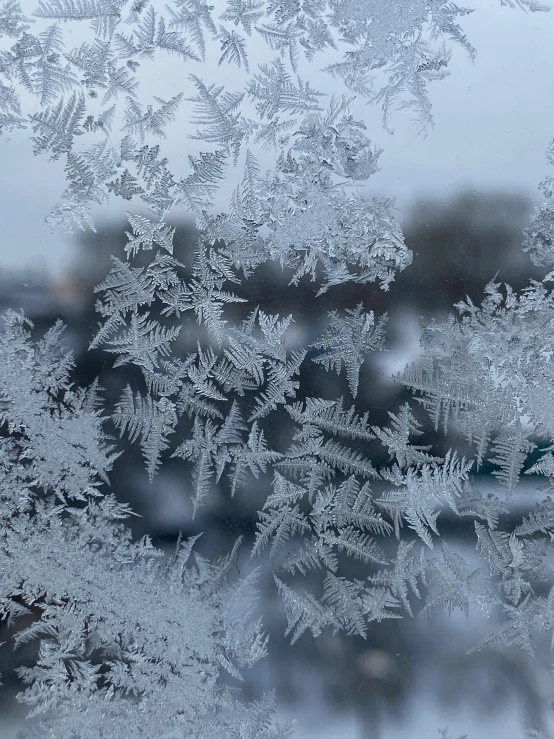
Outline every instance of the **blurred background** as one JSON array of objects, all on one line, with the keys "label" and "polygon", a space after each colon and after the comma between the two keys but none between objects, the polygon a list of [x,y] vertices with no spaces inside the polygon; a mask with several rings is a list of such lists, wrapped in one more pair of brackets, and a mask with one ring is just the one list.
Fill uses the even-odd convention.
[{"label": "blurred background", "polygon": [[[490,622],[457,614],[440,616],[424,625],[416,619],[389,620],[372,626],[367,639],[327,634],[316,640],[306,633],[292,648],[283,636],[287,622],[271,576],[270,562],[263,560],[261,613],[270,636],[270,657],[249,672],[244,689],[245,697],[257,698],[263,690],[276,688],[278,705],[285,716],[298,718],[298,738],[391,739],[396,736],[437,737],[437,727],[448,725],[454,738],[465,732],[470,737],[523,737],[523,725],[543,731],[550,727],[550,701],[554,686],[549,670],[549,646],[540,660],[532,660],[518,650],[497,649],[469,656],[465,653],[488,631]],[[411,396],[389,378],[417,355],[420,325],[449,314],[452,304],[467,296],[479,303],[486,283],[494,276],[518,289],[542,275],[520,249],[521,235],[533,204],[524,194],[463,191],[448,200],[429,197],[416,203],[402,223],[407,244],[414,253],[414,263],[398,276],[387,293],[375,285],[335,287],[315,301],[310,283],[291,288],[281,270],[271,265],[258,270],[248,282],[248,298],[263,309],[295,316],[294,341],[305,346],[321,332],[328,310],[351,308],[361,301],[378,314],[388,311],[389,351],[370,354],[362,367],[357,408],[370,411],[370,424],[382,425]],[[137,379],[132,367],[112,368],[114,358],[101,350],[87,351],[98,322],[94,289],[110,269],[111,254],[124,259],[127,223],[113,220],[78,238],[75,257],[62,274],[53,276],[41,265],[3,273],[0,288],[0,309],[21,307],[34,322],[38,336],[59,317],[67,324],[66,341],[76,357],[74,382],[85,386],[98,376],[109,409],[118,399],[124,385]],[[190,471],[182,461],[166,458],[152,484],[148,481],[139,447],[122,440],[126,453],[117,460],[111,478],[113,490],[142,517],[128,521],[137,537],[149,533],[157,546],[173,549],[180,530],[184,537],[205,531],[197,549],[206,556],[217,557],[227,552],[239,535],[244,536],[246,553],[254,541],[257,517],[271,481],[267,474],[232,499],[224,485],[214,486],[211,497],[193,520],[188,490]],[[349,394],[344,376],[328,373],[313,362],[304,362],[299,399],[313,395],[333,398]],[[33,658],[34,645],[13,652],[3,649],[5,685],[0,688],[7,724],[1,737],[15,737],[16,715],[8,717],[8,706],[18,686],[13,668]],[[446,515],[440,519],[441,536],[469,561],[476,560],[472,522]],[[413,411],[425,431],[419,442],[444,451],[451,446],[464,450],[464,441],[453,432],[437,437],[425,413],[412,401]],[[196,234],[193,223],[175,222],[175,258],[190,265]],[[290,437],[290,420],[286,413],[273,412],[268,432],[270,447],[280,450]],[[513,515],[522,515],[534,502],[532,491],[524,487],[513,503]],[[194,351],[197,334],[189,321],[177,351]],[[484,466],[477,484],[494,487],[497,483]]]},{"label": "blurred background", "polygon": [[[522,229],[538,199],[537,185],[548,173],[544,153],[554,133],[554,67],[551,60],[554,14],[528,14],[503,8],[498,0],[477,0],[463,3],[480,11],[461,20],[464,30],[479,53],[474,65],[460,49],[454,48],[448,78],[432,84],[429,90],[436,125],[426,138],[419,137],[412,123],[399,114],[393,135],[383,132],[380,111],[370,106],[361,109],[371,138],[382,149],[381,170],[367,184],[367,194],[396,197],[399,219],[414,260],[385,293],[374,285],[335,288],[315,301],[311,286],[289,287],[283,275],[270,267],[258,270],[248,289],[251,302],[273,313],[294,314],[297,342],[306,345],[320,332],[328,310],[351,308],[361,301],[378,315],[388,310],[389,351],[370,356],[362,367],[358,407],[371,410],[370,424],[383,425],[409,397],[389,377],[417,355],[421,322],[450,313],[453,303],[468,296],[478,303],[490,278],[508,282],[516,289],[541,276],[520,249]],[[553,730],[551,704],[554,688],[550,667],[550,644],[534,662],[517,650],[497,649],[468,657],[465,652],[487,632],[489,623],[458,614],[437,617],[425,626],[416,620],[390,620],[373,626],[367,639],[326,635],[315,641],[306,633],[292,648],[283,637],[285,618],[265,561],[260,608],[270,639],[270,657],[250,672],[243,690],[249,699],[274,686],[282,715],[298,719],[298,739],[434,739],[440,727],[449,727],[451,737],[521,739],[524,725],[541,731]],[[76,356],[75,383],[87,384],[98,375],[109,405],[133,377],[128,367],[112,370],[113,358],[100,351],[86,351],[98,323],[93,289],[110,270],[110,254],[124,258],[126,221],[121,211],[98,215],[97,230],[72,237],[47,231],[43,221],[64,190],[63,163],[33,157],[31,144],[20,131],[0,139],[0,309],[24,309],[40,333],[60,317],[67,325],[66,340]],[[157,545],[172,548],[179,530],[186,536],[204,531],[199,550],[209,556],[221,556],[241,533],[251,545],[267,479],[231,500],[224,490],[216,490],[193,522],[183,465],[166,459],[159,475],[149,484],[138,446],[133,445],[117,462],[111,478],[114,490],[143,517],[130,521],[137,536],[149,532]],[[0,739],[15,738],[21,712],[11,710],[18,685],[12,669],[32,657],[32,650],[14,655],[2,649],[4,684],[0,686]],[[347,392],[345,380],[310,362],[301,377],[303,394],[335,398]],[[441,534],[470,561],[475,556],[473,531],[463,520],[442,518]],[[175,257],[189,265],[195,237],[194,222],[176,221]],[[186,157],[186,135],[176,128],[164,144],[167,157]],[[513,500],[513,514],[521,515],[533,502],[533,491],[523,489]],[[424,414],[411,403],[425,433],[419,444],[437,441]],[[276,422],[271,442],[278,446],[286,432]],[[196,337],[190,332],[182,337],[182,348],[195,347]],[[463,449],[461,439],[439,438],[443,450],[453,444]],[[497,485],[485,467],[479,485]],[[223,190],[216,206],[225,211],[230,193]],[[6,638],[0,623],[0,642]]]}]

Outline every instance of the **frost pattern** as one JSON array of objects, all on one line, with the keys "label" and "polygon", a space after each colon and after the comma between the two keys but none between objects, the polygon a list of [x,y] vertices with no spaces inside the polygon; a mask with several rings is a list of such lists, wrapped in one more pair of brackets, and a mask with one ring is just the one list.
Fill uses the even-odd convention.
[{"label": "frost pattern", "polygon": [[198,556],[190,561],[195,538],[180,543],[169,561],[146,537],[134,542],[123,522],[132,512],[101,488],[116,456],[103,428],[105,420],[99,409],[99,388],[95,385],[83,392],[69,384],[72,356],[60,346],[62,326],[57,324],[37,343],[31,342],[29,320],[13,312],[4,315],[4,330],[0,337],[3,358],[0,387],[4,433],[0,450],[3,470],[0,499],[3,527],[1,554],[3,564],[1,614],[10,622],[25,614],[40,613],[40,618],[16,633],[15,646],[41,638],[36,666],[18,669],[28,687],[20,697],[36,715],[55,708],[55,717],[44,720],[40,728],[28,736],[158,736],[192,735],[290,737],[289,729],[271,728],[272,698],[268,695],[261,704],[241,705],[219,683],[222,670],[240,678],[239,667],[250,666],[266,654],[260,619],[254,619],[256,570],[241,580],[233,576],[240,541],[228,556],[213,564]]},{"label": "frost pattern", "polygon": [[[20,672],[28,687],[19,697],[37,713],[55,710],[36,731],[38,736],[133,736],[287,737],[290,729],[271,725],[272,697],[248,706],[236,701],[221,679],[222,670],[236,678],[265,654],[265,638],[254,614],[256,570],[240,580],[232,575],[240,545],[216,564],[190,555],[195,541],[180,543],[170,561],[145,538],[135,543],[122,521],[132,513],[109,492],[109,469],[118,453],[106,424],[140,445],[150,480],[170,454],[185,463],[195,513],[218,483],[234,496],[250,478],[273,477],[271,489],[260,512],[252,558],[269,549],[292,640],[328,628],[365,636],[370,622],[443,610],[502,609],[506,619],[483,643],[515,644],[532,653],[536,634],[554,629],[553,592],[538,596],[535,585],[546,581],[546,558],[554,533],[553,500],[546,494],[530,515],[509,530],[501,517],[522,473],[554,478],[552,346],[553,298],[545,286],[553,273],[519,293],[491,282],[480,307],[468,300],[457,305],[458,316],[427,328],[422,359],[398,375],[440,428],[457,424],[472,449],[469,459],[450,449],[441,457],[416,442],[421,430],[409,404],[402,405],[387,427],[369,426],[369,414],[356,407],[361,367],[368,352],[384,350],[386,316],[377,317],[363,304],[343,314],[330,311],[328,325],[308,348],[291,349],[287,336],[295,317],[268,314],[245,299],[244,285],[259,266],[272,261],[288,272],[292,285],[317,284],[317,297],[342,284],[377,282],[384,288],[412,261],[388,198],[365,199],[351,188],[375,174],[380,154],[351,112],[358,97],[381,105],[387,129],[395,109],[409,109],[426,132],[433,123],[426,85],[447,74],[450,43],[476,54],[457,21],[469,11],[442,0],[274,2],[233,0],[210,7],[200,0],[175,0],[163,8],[142,0],[40,0],[29,17],[15,0],[0,3],[0,133],[28,128],[36,154],[64,161],[68,187],[47,220],[52,229],[95,229],[92,209],[123,198],[129,207],[125,261],[114,254],[112,270],[96,288],[100,324],[89,345],[114,355],[114,367],[130,364],[137,368],[136,386],[127,385],[110,417],[102,416],[99,387],[75,388],[70,384],[71,356],[60,348],[61,324],[34,342],[24,315],[7,313],[0,343],[2,569],[1,614],[10,621],[31,611],[37,620],[17,633],[16,643],[40,639],[37,664]],[[139,70],[159,57],[186,66],[187,89],[167,99],[141,97]],[[440,515],[445,511],[472,518],[483,567],[474,567],[440,540]],[[552,264],[552,181],[542,183],[546,198],[526,230],[526,247],[537,264]],[[345,376],[349,396],[334,400],[298,396],[302,367],[307,360]],[[190,110],[193,129],[188,175],[172,170],[162,148],[167,129]],[[331,50],[343,56],[324,70],[343,82],[349,94],[326,97],[307,82],[300,66]],[[195,215],[199,233],[192,269],[174,258],[171,211]],[[202,65],[218,45],[217,62],[250,75],[242,90],[202,79]],[[284,409],[294,426],[292,441],[282,452],[270,448],[265,434],[271,415]],[[213,201],[223,178],[242,171],[227,213],[213,213]],[[483,493],[472,481],[471,472],[491,463],[503,497]],[[179,341],[182,329],[198,324],[197,351],[183,355]],[[255,36],[265,42],[270,60],[254,68],[249,41]],[[340,574],[345,557],[355,558],[368,572],[364,581]],[[320,591],[300,590],[297,585],[309,569],[320,573]],[[88,27],[89,38],[73,49],[65,45],[75,24]],[[256,149],[276,152],[274,168],[261,172]],[[500,2],[532,11],[545,9],[533,1]],[[383,545],[390,536],[397,540],[393,557]],[[185,418],[189,436],[177,444]],[[407,526],[416,538],[401,538]]]}]

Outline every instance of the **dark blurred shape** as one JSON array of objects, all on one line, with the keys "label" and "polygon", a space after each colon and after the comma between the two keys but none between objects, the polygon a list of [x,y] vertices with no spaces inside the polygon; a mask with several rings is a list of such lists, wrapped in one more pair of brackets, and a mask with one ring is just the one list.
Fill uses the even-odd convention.
[{"label": "dark blurred shape", "polygon": [[426,315],[449,312],[453,304],[468,295],[476,304],[482,300],[484,286],[492,279],[510,283],[516,290],[528,283],[530,277],[541,278],[547,271],[534,268],[528,255],[521,250],[522,232],[528,221],[533,204],[528,198],[516,193],[480,193],[468,191],[459,194],[447,201],[430,200],[414,203],[403,227],[406,242],[414,254],[413,262],[409,269],[400,274],[391,290],[391,295],[397,295]]},{"label": "dark blurred shape", "polygon": [[[413,360],[409,353],[417,346],[421,329],[433,319],[442,320],[449,314],[457,314],[454,304],[469,297],[477,306],[483,301],[485,287],[489,281],[507,282],[516,290],[523,288],[532,279],[541,279],[548,270],[533,266],[528,254],[522,252],[523,229],[528,223],[533,204],[530,199],[519,193],[504,192],[496,193],[464,191],[447,200],[429,198],[414,202],[402,225],[406,243],[413,253],[413,263],[397,276],[387,293],[374,286],[368,286],[367,304],[378,314],[388,311],[388,337],[390,349],[408,362]],[[438,439],[426,414],[419,411],[411,395],[379,372],[376,357],[369,357],[366,363],[366,382],[360,384],[365,390],[360,399],[362,405],[373,407],[382,425],[388,422],[387,411],[408,401],[413,405],[419,422],[424,425],[425,434],[418,443],[425,444],[434,443],[438,452],[444,453],[457,439],[451,434]]]}]

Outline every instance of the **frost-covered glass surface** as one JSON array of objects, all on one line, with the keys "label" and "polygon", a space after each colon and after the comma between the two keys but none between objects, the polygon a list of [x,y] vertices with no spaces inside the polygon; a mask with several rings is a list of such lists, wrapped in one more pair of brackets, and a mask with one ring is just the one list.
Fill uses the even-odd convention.
[{"label": "frost-covered glass surface", "polygon": [[[319,669],[332,736],[384,737],[386,708],[399,707],[429,662],[440,663],[443,700],[471,698],[470,682],[491,680],[481,691],[488,710],[508,684],[519,706],[498,730],[537,739],[548,737],[553,639],[554,315],[554,190],[551,176],[541,182],[542,202],[533,209],[525,197],[461,195],[447,203],[420,202],[402,229],[391,193],[378,192],[387,154],[372,138],[369,121],[394,149],[396,122],[408,119],[419,140],[434,140],[431,88],[444,80],[457,53],[479,61],[465,23],[473,11],[444,0],[239,0],[148,2],[144,0],[3,0],[0,4],[0,128],[3,150],[18,149],[21,163],[31,151],[51,169],[49,212],[41,213],[55,238],[80,240],[82,253],[70,276],[51,285],[38,270],[15,280],[6,275],[0,370],[0,608],[6,700],[30,708],[20,736],[274,739],[307,735],[308,706],[295,729],[287,696]],[[549,17],[535,0],[498,0],[504,12]],[[412,736],[435,688],[430,680],[412,709]],[[339,712],[345,704],[355,708],[357,730]],[[460,94],[458,118],[467,114]]]}]

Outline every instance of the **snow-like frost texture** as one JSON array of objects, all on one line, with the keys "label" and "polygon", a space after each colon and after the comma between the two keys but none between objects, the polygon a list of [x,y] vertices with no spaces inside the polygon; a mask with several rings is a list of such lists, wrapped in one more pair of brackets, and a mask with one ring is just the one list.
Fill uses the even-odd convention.
[{"label": "snow-like frost texture", "polygon": [[[554,475],[552,350],[553,298],[543,283],[533,282],[520,294],[491,282],[481,305],[458,303],[458,316],[427,327],[423,357],[397,377],[427,410],[437,430],[458,427],[472,451],[463,457],[451,448],[442,457],[417,441],[422,429],[408,402],[391,414],[388,426],[377,426],[357,403],[367,353],[385,350],[386,315],[375,316],[368,306],[331,311],[318,336],[306,347],[292,348],[288,339],[295,320],[250,305],[243,288],[261,265],[271,262],[285,270],[292,286],[322,295],[346,284],[378,283],[383,290],[412,261],[389,198],[364,199],[353,187],[376,174],[380,153],[353,112],[359,98],[381,105],[386,128],[398,110],[409,110],[426,133],[433,127],[427,84],[446,76],[452,43],[476,56],[458,21],[470,12],[447,0],[290,2],[174,0],[163,7],[144,0],[40,0],[26,16],[17,0],[0,3],[0,133],[29,130],[35,154],[63,162],[68,184],[46,222],[54,229],[95,229],[93,208],[125,200],[129,223],[124,255],[113,255],[112,270],[96,288],[99,325],[89,345],[113,358],[113,368],[131,366],[137,370],[109,414],[97,385],[80,389],[71,384],[72,357],[61,348],[61,323],[36,340],[24,315],[7,312],[0,338],[1,477],[0,482],[0,614],[11,624],[24,614],[32,621],[15,632],[14,645],[39,640],[36,664],[19,670],[26,687],[18,697],[45,719],[27,735],[58,737],[188,737],[285,738],[291,729],[272,725],[273,696],[248,704],[236,700],[224,676],[234,679],[265,655],[266,640],[256,609],[256,569],[240,579],[234,572],[240,546],[214,564],[192,553],[196,537],[180,544],[169,559],[145,537],[135,542],[123,521],[133,512],[109,490],[109,474],[120,451],[108,425],[140,447],[151,481],[171,455],[184,465],[194,513],[209,501],[214,484],[232,496],[245,491],[252,476],[267,490],[251,555],[269,550],[292,641],[329,629],[365,636],[374,621],[444,611],[502,610],[506,617],[482,644],[514,644],[533,654],[537,634],[554,629],[546,559],[554,534],[554,506],[548,494],[516,525],[502,517],[523,473],[543,476],[551,493]],[[554,264],[552,181],[543,182],[545,198],[525,233],[525,246],[537,265]],[[473,567],[441,540],[440,525],[444,513],[471,519],[483,567]],[[165,99],[144,92],[140,71],[161,59],[176,68],[187,89]],[[344,386],[341,398],[306,397],[300,384],[307,361],[338,374]],[[191,269],[173,256],[173,213],[194,215],[198,231]],[[181,174],[163,153],[166,130],[175,123],[183,132],[190,111],[188,174]],[[321,71],[343,82],[348,93],[326,97],[302,71],[328,51],[340,59]],[[284,409],[293,427],[287,448],[271,449],[267,432],[275,413]],[[242,172],[226,213],[214,213],[213,201],[224,178]],[[501,492],[485,493],[471,478],[483,464],[492,464]],[[207,59],[231,66],[230,88],[203,77]],[[532,11],[545,9],[533,0],[501,0],[502,4]],[[274,151],[274,168],[261,172],[259,152]],[[265,60],[256,66],[251,41],[265,41]],[[344,573],[348,558],[364,568],[363,580]],[[87,37],[72,49],[67,45],[76,26]],[[182,339],[187,333],[198,339],[195,352]]]}]

